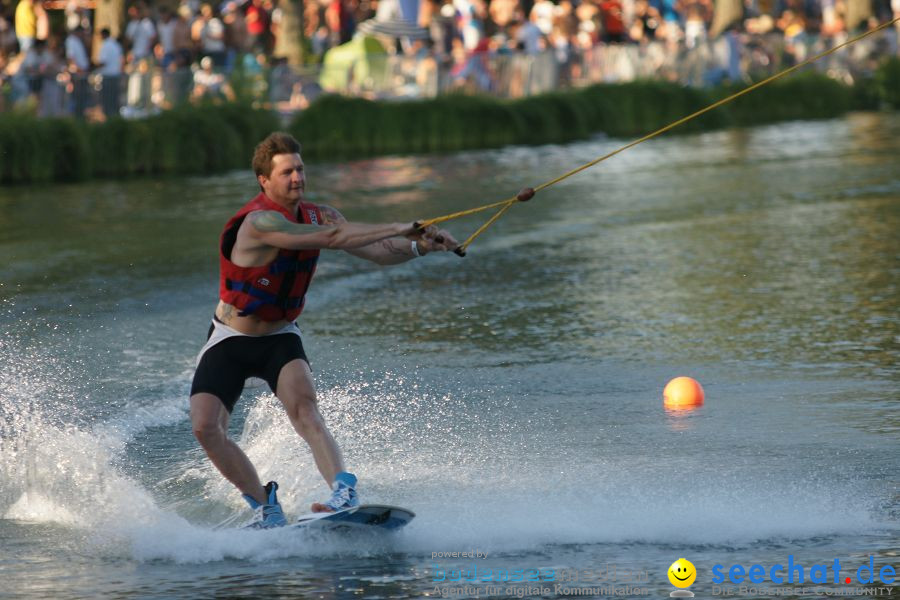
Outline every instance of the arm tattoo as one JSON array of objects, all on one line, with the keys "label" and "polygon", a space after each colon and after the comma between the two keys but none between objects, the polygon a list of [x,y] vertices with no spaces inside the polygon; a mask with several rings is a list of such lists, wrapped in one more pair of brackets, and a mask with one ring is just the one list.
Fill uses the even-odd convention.
[{"label": "arm tattoo", "polygon": [[319,209],[323,216],[326,224],[338,224],[346,221],[346,218],[333,207],[325,205],[319,205]]},{"label": "arm tattoo", "polygon": [[306,233],[311,233],[317,231],[319,227],[312,225],[295,223],[289,222],[284,215],[276,211],[265,210],[267,211],[256,211],[249,214],[247,218],[256,229],[262,232],[279,232],[299,234]]},{"label": "arm tattoo", "polygon": [[383,248],[390,254],[409,257],[411,254],[410,247],[408,244],[404,246],[397,247],[392,239],[385,239],[380,242]]}]

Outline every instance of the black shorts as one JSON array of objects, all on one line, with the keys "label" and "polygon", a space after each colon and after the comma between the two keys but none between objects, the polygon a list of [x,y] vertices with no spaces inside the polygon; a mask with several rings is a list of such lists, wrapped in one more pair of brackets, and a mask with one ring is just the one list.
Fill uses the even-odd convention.
[{"label": "black shorts", "polygon": [[[246,379],[250,377],[258,377],[266,381],[273,393],[276,393],[278,377],[283,366],[298,358],[308,362],[300,336],[291,332],[267,336],[236,336],[227,338],[208,349],[203,355],[195,372],[190,394],[207,393],[216,395],[231,413],[243,390]],[[214,329],[211,325],[209,337]]]}]

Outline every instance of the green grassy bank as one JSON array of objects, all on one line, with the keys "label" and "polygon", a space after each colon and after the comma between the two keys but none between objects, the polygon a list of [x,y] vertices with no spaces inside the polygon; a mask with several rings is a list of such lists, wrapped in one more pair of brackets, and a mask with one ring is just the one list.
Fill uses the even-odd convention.
[{"label": "green grassy bank", "polygon": [[248,166],[253,149],[260,139],[280,126],[277,116],[270,112],[236,105],[184,107],[142,120],[113,119],[101,124],[83,124],[70,119],[42,119],[16,112],[0,114],[0,183],[76,181],[92,178],[116,178],[149,174],[178,175],[211,173]]},{"label": "green grassy bank", "polygon": [[[703,89],[686,88],[666,82],[643,81],[623,84],[604,84],[510,101],[481,97],[450,95],[431,100],[408,102],[379,102],[336,96],[324,97],[291,122],[289,129],[304,145],[305,157],[335,159],[395,153],[442,152],[509,145],[571,142],[601,132],[614,137],[631,138],[650,133],[736,92],[744,86]],[[884,63],[873,78],[849,87],[817,73],[804,73],[778,80],[674,129],[675,133],[802,119],[834,118],[852,110],[871,110],[883,107],[900,109],[900,60],[894,59]]]},{"label": "green grassy bank", "polygon": [[[629,138],[649,133],[729,95],[741,88],[693,89],[663,82],[635,82],[624,84],[605,84],[511,101],[484,97],[453,95],[413,102],[375,102],[357,98],[326,96],[298,115],[287,127],[304,145],[304,157],[330,160],[398,153],[446,152],[518,144],[560,143],[582,139],[599,132],[616,137]],[[0,114],[0,183],[49,182],[159,174],[204,174],[248,166],[254,145],[269,132],[281,128],[275,114],[238,105],[183,107],[143,120],[112,119],[106,123],[87,125],[64,119],[39,119],[19,113]],[[737,125],[753,125],[787,120],[832,118],[853,110],[868,110],[883,107],[900,109],[900,59],[886,60],[872,78],[850,88],[819,74],[805,73],[776,81],[677,128],[676,132],[700,131]]]}]

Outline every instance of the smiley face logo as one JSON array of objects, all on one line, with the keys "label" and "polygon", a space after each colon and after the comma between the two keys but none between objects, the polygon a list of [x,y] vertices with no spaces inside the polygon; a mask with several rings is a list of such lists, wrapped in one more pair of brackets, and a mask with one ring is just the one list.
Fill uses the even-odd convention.
[{"label": "smiley face logo", "polygon": [[693,564],[684,558],[679,558],[668,568],[668,577],[672,585],[679,588],[686,588],[692,585],[695,581],[697,572]]}]

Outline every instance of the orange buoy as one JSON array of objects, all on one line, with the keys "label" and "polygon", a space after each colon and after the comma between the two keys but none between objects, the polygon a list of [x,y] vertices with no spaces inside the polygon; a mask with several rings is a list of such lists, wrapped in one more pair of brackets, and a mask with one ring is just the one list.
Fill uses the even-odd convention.
[{"label": "orange buoy", "polygon": [[704,392],[702,387],[695,379],[685,376],[681,376],[673,379],[665,386],[663,393],[663,403],[665,408],[678,410],[691,409],[696,408],[703,405],[704,399]]}]

